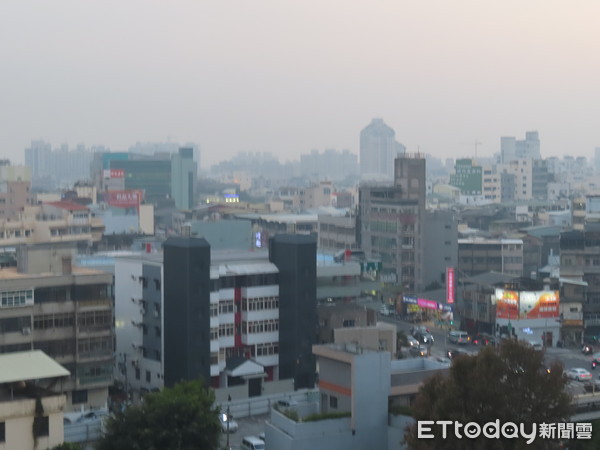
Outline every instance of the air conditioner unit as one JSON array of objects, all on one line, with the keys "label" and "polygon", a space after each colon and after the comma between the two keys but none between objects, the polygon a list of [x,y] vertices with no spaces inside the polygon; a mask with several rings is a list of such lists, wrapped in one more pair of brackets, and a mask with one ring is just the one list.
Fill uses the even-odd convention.
[{"label": "air conditioner unit", "polygon": [[30,335],[31,331],[31,327],[24,327],[22,330],[22,334],[25,335]]}]

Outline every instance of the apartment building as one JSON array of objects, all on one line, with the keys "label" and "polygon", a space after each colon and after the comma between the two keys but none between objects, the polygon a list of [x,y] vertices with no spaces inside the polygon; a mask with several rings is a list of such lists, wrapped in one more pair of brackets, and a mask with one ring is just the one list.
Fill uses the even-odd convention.
[{"label": "apartment building", "polygon": [[114,335],[112,291],[112,275],[103,272],[72,266],[74,248],[73,244],[39,244],[18,246],[17,255],[17,267],[0,269],[0,354],[39,349],[43,351],[70,372],[70,377],[62,384],[67,396],[66,410],[104,406],[108,397],[108,387],[112,382],[113,351]]},{"label": "apartment building", "polygon": [[409,155],[395,159],[395,185],[361,185],[359,193],[359,246],[364,250],[367,257],[381,259],[384,272],[395,276],[397,282],[410,291],[420,290],[423,286],[423,223],[425,212],[425,159],[417,155]]},{"label": "apartment building", "polygon": [[206,240],[198,238],[169,238],[164,246],[164,254],[149,254],[130,255],[115,259],[117,358],[116,376],[132,393],[139,394],[173,384],[181,380],[202,376],[214,388],[247,385],[246,396],[261,395],[263,382],[294,378],[296,388],[314,385],[314,361],[309,347],[316,342],[316,240],[309,236],[279,235],[271,239],[269,251],[213,251]]},{"label": "apartment building", "polygon": [[26,207],[19,217],[14,219],[0,219],[0,247],[12,247],[22,244],[78,242],[86,245],[101,240],[104,229],[103,221],[93,215],[90,209],[73,201],[62,201],[50,202],[35,206]]},{"label": "apartment building", "polygon": [[510,275],[519,276],[523,275],[523,266],[524,262],[523,253],[523,240],[519,239],[499,239],[469,238],[469,239],[458,239],[458,266],[459,270],[469,276],[491,271],[498,272]]}]

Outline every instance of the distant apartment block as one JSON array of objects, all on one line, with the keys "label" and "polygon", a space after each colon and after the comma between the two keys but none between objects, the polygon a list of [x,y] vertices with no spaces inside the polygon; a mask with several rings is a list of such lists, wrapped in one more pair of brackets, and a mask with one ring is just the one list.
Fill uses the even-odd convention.
[{"label": "distant apartment block", "polygon": [[34,206],[26,207],[17,219],[9,220],[0,220],[0,247],[14,246],[20,244],[76,242],[86,246],[101,239],[104,228],[102,221],[94,216],[87,207],[70,201],[56,201]]},{"label": "distant apartment block", "polygon": [[11,166],[9,161],[0,161],[0,220],[4,219],[8,219],[12,220],[18,218],[27,206],[31,206],[34,203],[31,191],[31,172],[29,168],[25,166]]},{"label": "distant apartment block", "polygon": [[327,149],[322,152],[313,149],[309,154],[302,154],[300,157],[300,172],[301,176],[314,180],[342,180],[350,176],[357,176],[359,171],[358,160],[357,155],[352,153],[347,150],[337,151],[333,149]]},{"label": "distant apartment block", "polygon": [[356,222],[356,216],[342,216],[318,215],[318,229],[319,249],[325,251],[337,251],[347,249],[358,249]]},{"label": "distant apartment block", "polygon": [[514,137],[501,137],[501,156],[502,162],[506,164],[513,160],[526,158],[531,159],[541,159],[539,133],[535,131],[526,132],[525,140],[518,140]]},{"label": "distant apartment block", "polygon": [[30,147],[25,149],[25,165],[31,169],[32,183],[35,187],[53,188],[60,187],[69,187],[75,182],[82,179],[88,179],[90,175],[90,166],[93,159],[94,151],[105,151],[105,147],[97,147],[87,148],[82,144],[77,145],[75,149],[70,149],[68,145],[64,144],[59,148],[55,149],[51,149],[51,144],[43,141],[32,141]]}]

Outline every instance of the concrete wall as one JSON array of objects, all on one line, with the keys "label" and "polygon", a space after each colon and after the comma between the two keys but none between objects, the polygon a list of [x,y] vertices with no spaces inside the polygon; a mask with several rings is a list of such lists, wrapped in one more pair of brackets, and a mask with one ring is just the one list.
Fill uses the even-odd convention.
[{"label": "concrete wall", "polygon": [[388,399],[390,392],[390,366],[391,356],[389,352],[374,352],[360,355],[353,360],[352,399],[352,426],[356,433],[353,437],[363,443],[363,448],[386,448],[387,442]]},{"label": "concrete wall", "polygon": [[37,438],[37,448],[35,445],[32,430],[35,411],[35,400],[31,399],[4,402],[0,403],[0,421],[5,422],[5,431],[6,441],[0,444],[0,450],[19,450],[44,449],[51,448],[63,442],[63,436],[64,432],[63,423],[63,409],[66,401],[64,395],[47,397],[42,399],[42,404],[44,411],[44,416],[49,417],[49,435]]}]

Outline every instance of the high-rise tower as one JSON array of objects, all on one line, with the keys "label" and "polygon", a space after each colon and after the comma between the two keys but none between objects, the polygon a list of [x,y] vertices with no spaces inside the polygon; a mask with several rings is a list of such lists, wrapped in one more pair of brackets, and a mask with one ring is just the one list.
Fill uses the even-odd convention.
[{"label": "high-rise tower", "polygon": [[378,118],[374,118],[370,124],[361,131],[360,136],[360,174],[363,179],[384,178],[392,180],[394,176],[394,159],[400,154],[405,153],[405,146],[395,141],[395,131],[390,127],[384,123],[383,119]]}]

